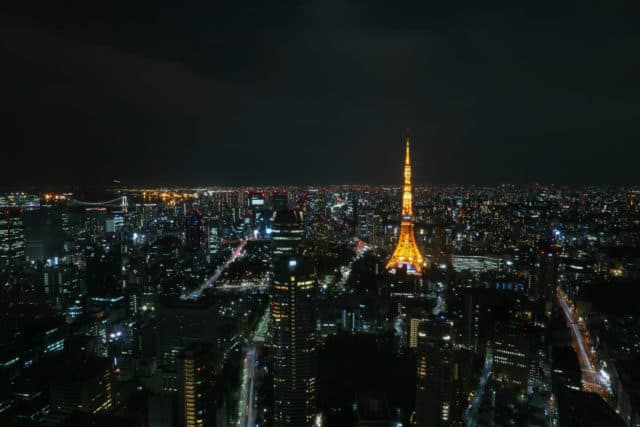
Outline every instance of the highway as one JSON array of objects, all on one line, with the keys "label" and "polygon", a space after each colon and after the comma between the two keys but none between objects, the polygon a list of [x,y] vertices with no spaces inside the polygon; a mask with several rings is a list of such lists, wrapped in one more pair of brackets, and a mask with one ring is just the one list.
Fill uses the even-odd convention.
[{"label": "highway", "polygon": [[586,391],[594,392],[600,395],[608,403],[610,398],[607,385],[597,369],[597,365],[595,355],[588,351],[586,345],[589,341],[587,332],[582,328],[576,320],[576,314],[574,309],[570,304],[567,297],[559,287],[556,293],[556,297],[564,315],[571,333],[573,345],[577,355],[581,370],[583,389]]},{"label": "highway", "polygon": [[194,300],[200,298],[204,290],[214,285],[226,269],[242,252],[248,240],[244,239],[233,251],[231,255],[227,261],[222,265],[216,269],[212,276],[211,276],[201,285],[197,289],[193,291],[187,296],[182,299],[192,299]]}]

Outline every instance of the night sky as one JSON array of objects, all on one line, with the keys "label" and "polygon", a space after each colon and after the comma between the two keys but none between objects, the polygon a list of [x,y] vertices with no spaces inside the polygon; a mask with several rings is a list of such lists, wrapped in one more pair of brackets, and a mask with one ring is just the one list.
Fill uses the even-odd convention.
[{"label": "night sky", "polygon": [[290,2],[207,2],[207,7],[172,1],[180,6],[162,6],[160,2],[4,2],[0,8],[0,103],[2,107],[0,184],[42,184],[107,183],[116,177],[126,184],[248,184],[401,183],[402,133],[410,127],[415,138],[414,176],[417,184],[442,183],[550,182],[575,183],[640,183],[640,9],[638,2],[511,1],[495,7],[476,0],[427,2],[325,1]]}]

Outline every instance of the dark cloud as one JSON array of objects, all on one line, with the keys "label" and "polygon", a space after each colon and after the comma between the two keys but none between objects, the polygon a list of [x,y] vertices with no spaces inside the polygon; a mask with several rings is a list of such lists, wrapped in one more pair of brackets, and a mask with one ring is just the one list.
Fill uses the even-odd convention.
[{"label": "dark cloud", "polygon": [[512,2],[499,7],[473,2],[422,2],[398,4],[364,0],[359,2],[317,1],[254,6],[215,2],[204,7],[112,2],[101,8],[87,2],[29,10],[19,4],[6,7],[0,19],[1,96],[0,107],[7,122],[2,135],[6,156],[17,159],[0,170],[1,182],[108,182],[115,176],[132,183],[262,184],[271,183],[397,182],[401,158],[400,135],[409,126],[415,135],[416,178],[420,182],[638,182],[640,175],[633,160],[640,154],[639,57],[635,54],[640,38],[638,7],[631,3],[539,2],[529,8]]}]

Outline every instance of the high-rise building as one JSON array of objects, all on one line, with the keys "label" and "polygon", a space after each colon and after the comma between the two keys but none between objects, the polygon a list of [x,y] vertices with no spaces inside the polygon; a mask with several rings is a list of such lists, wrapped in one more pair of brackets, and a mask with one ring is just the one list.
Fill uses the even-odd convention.
[{"label": "high-rise building", "polygon": [[288,193],[285,191],[274,191],[272,195],[272,206],[274,211],[280,211],[289,209]]},{"label": "high-rise building", "polygon": [[53,377],[49,382],[51,410],[66,413],[78,412],[98,413],[110,410],[112,406],[112,377],[110,360],[105,358],[89,358],[82,360],[71,358],[64,361],[62,367],[58,367],[51,373]]},{"label": "high-rise building", "polygon": [[[31,425],[35,424],[45,416],[50,411],[49,399],[42,387],[38,385],[26,381],[24,382],[18,382],[13,385],[13,403],[16,421],[20,424],[27,425]],[[6,425],[12,425],[10,422]]]},{"label": "high-rise building", "polygon": [[455,426],[463,426],[465,408],[469,407],[469,396],[477,385],[473,373],[473,351],[460,347],[453,350],[452,378],[452,398],[450,406],[450,425]]},{"label": "high-rise building", "polygon": [[417,356],[417,382],[416,405],[416,426],[421,427],[427,427],[446,426],[451,424],[451,406],[453,402],[452,359],[452,329],[451,325],[444,316],[440,315],[439,317],[432,317],[422,323],[418,333]]},{"label": "high-rise building", "polygon": [[397,245],[393,253],[386,266],[387,270],[394,272],[398,268],[406,268],[408,273],[421,274],[424,264],[424,258],[418,249],[414,233],[411,176],[410,145],[410,137],[405,137],[406,149],[404,171],[404,178],[400,232],[398,239]]},{"label": "high-rise building", "polygon": [[176,366],[177,357],[191,342],[205,342],[213,345],[219,337],[219,306],[209,299],[204,299],[196,301],[184,301],[162,300],[156,304],[156,316],[158,328],[157,352],[160,366],[173,370]]},{"label": "high-rise building", "polygon": [[275,262],[279,256],[288,255],[294,253],[301,243],[304,233],[300,213],[295,210],[283,210],[274,212],[272,228],[272,240],[271,244],[272,250],[272,255]]},{"label": "high-rise building", "polygon": [[106,233],[116,233],[121,230],[125,223],[123,214],[120,212],[114,213],[106,219],[105,224],[105,229]]},{"label": "high-rise building", "polygon": [[366,393],[358,393],[356,397],[356,427],[390,427],[398,425],[393,420],[392,412],[389,406],[388,400],[385,393],[379,393],[370,392]]},{"label": "high-rise building", "polygon": [[19,262],[25,257],[25,247],[24,224],[22,215],[22,211],[18,209],[7,208],[0,210],[0,267],[2,267]]},{"label": "high-rise building", "polygon": [[191,249],[195,250],[200,249],[202,241],[203,233],[203,224],[202,215],[198,209],[190,211],[186,214],[185,221],[185,234],[186,246]]},{"label": "high-rise building", "polygon": [[530,350],[530,338],[527,334],[526,328],[518,320],[511,320],[506,322],[499,322],[496,327],[496,336],[492,344],[493,350],[493,367],[492,378],[500,385],[503,390],[507,390],[514,393],[525,393],[532,382],[533,378],[533,355]]},{"label": "high-rise building", "polygon": [[316,341],[315,286],[316,280],[313,265],[299,256],[285,255],[276,258],[274,265],[274,279],[271,292],[272,340],[274,367],[274,416],[275,426],[294,426],[299,427],[312,425],[316,410]]},{"label": "high-rise building", "polygon": [[529,294],[535,298],[542,298],[546,300],[550,300],[554,294],[558,281],[559,259],[560,251],[549,241],[545,241],[540,244],[540,249],[537,255],[535,265],[536,266],[533,286],[529,290]]},{"label": "high-rise building", "polygon": [[420,325],[423,320],[419,317],[410,317],[408,324],[408,340],[409,348],[416,349],[418,345],[418,336]]},{"label": "high-rise building", "polygon": [[179,356],[177,366],[177,377],[179,424],[184,427],[215,426],[215,413],[214,388],[215,384],[214,379],[215,372],[214,365],[214,354],[209,344],[201,342],[193,342]]},{"label": "high-rise building", "polygon": [[206,220],[207,226],[207,240],[208,254],[211,256],[215,255],[218,252],[220,245],[219,226],[218,221],[210,217]]},{"label": "high-rise building", "polygon": [[37,210],[25,211],[24,217],[25,243],[25,255],[29,261],[34,260],[42,261],[53,258],[62,254],[63,242],[64,238],[61,221],[61,213],[59,210],[49,206],[44,206]]}]

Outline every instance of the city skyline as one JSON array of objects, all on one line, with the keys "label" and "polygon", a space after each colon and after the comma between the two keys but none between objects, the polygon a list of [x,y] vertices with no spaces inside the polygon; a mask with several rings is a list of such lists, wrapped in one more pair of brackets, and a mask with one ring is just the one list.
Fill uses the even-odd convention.
[{"label": "city skyline", "polygon": [[640,143],[639,85],[640,3],[590,2],[476,3],[310,0],[303,2],[210,2],[204,5],[121,2],[8,3],[0,5],[0,106],[3,116],[0,180],[0,427],[353,427],[640,426]]}]

